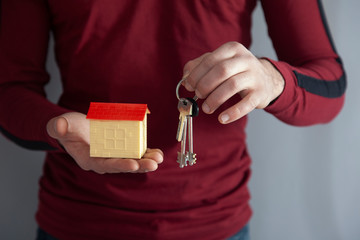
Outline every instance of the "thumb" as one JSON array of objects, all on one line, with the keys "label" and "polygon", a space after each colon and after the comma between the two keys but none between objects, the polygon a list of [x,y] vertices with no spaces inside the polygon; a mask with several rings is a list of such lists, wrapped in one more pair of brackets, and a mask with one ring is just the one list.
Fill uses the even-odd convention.
[{"label": "thumb", "polygon": [[49,135],[50,136],[56,139],[59,139],[64,137],[68,132],[68,127],[69,125],[67,119],[61,116],[53,118],[48,122],[47,127],[47,131]]}]

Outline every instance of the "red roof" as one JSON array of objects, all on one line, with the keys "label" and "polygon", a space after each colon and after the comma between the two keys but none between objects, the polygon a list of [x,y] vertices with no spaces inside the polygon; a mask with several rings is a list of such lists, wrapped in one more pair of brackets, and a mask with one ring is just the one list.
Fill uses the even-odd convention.
[{"label": "red roof", "polygon": [[86,119],[107,120],[113,120],[136,121],[142,121],[147,113],[150,113],[147,107],[147,104],[139,104],[111,103],[107,103],[91,102]]}]

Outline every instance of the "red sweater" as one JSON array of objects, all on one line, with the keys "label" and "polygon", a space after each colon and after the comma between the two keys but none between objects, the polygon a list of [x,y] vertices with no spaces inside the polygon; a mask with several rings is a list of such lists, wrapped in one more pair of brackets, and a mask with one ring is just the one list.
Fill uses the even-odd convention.
[{"label": "red sweater", "polygon": [[[60,239],[223,239],[232,235],[247,223],[251,215],[247,185],[250,175],[250,159],[246,150],[245,133],[246,117],[227,125],[221,125],[217,120],[217,114],[208,115],[202,114],[194,119],[194,149],[198,157],[197,165],[180,169],[176,161],[179,145],[175,138],[178,121],[177,100],[175,94],[175,87],[181,77],[183,65],[188,61],[216,48],[227,41],[237,41],[249,48],[250,44],[251,15],[257,0],[198,0],[89,0],[85,1],[55,0],[1,0],[0,51],[0,130],[10,139],[24,147],[48,151],[41,180],[40,201],[36,218],[41,228]],[[270,35],[280,61],[271,60],[285,78],[285,88],[281,96],[265,110],[286,123],[297,125],[306,125],[328,122],[336,116],[343,104],[346,81],[340,60],[329,37],[319,0],[263,0],[262,3]],[[87,112],[90,101],[136,103],[147,103],[151,112],[148,121],[148,145],[152,148],[161,148],[165,154],[165,159],[156,172],[142,174],[110,174],[100,175],[82,170],[46,133],[46,123],[53,117],[69,111]],[[61,73],[63,92],[57,105],[51,103],[45,98],[44,86],[49,80],[45,65],[50,30],[54,33],[56,58]],[[240,99],[235,97],[224,105],[217,113]]]}]

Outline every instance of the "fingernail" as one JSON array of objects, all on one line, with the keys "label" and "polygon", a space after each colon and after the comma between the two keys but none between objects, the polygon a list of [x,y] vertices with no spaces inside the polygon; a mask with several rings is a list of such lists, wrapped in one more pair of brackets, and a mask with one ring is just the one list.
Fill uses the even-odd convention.
[{"label": "fingernail", "polygon": [[210,113],[210,108],[205,102],[202,106],[202,110],[206,113]]},{"label": "fingernail", "polygon": [[228,114],[224,114],[220,117],[221,123],[226,123],[230,118]]}]

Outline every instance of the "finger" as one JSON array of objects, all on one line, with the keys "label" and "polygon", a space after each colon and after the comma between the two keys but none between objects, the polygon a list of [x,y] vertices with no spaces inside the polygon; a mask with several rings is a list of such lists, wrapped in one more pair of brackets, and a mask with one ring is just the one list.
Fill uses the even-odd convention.
[{"label": "finger", "polygon": [[98,173],[109,173],[132,172],[147,172],[156,170],[158,167],[157,165],[163,161],[163,152],[159,149],[147,149],[147,151],[144,155],[140,160],[134,159],[128,159],[106,158],[91,158],[86,161],[81,161],[85,163],[83,167],[86,170],[92,170]]},{"label": "finger", "polygon": [[100,174],[109,173],[142,173],[154,171],[158,168],[158,164],[152,159],[143,158],[139,160],[135,159],[114,159],[111,158],[107,159],[94,159],[94,163],[92,167],[92,170]]},{"label": "finger", "polygon": [[150,172],[154,171],[158,168],[158,164],[152,159],[149,159],[143,158],[139,160],[138,159],[139,168],[136,172],[142,173],[146,172]]},{"label": "finger", "polygon": [[220,62],[234,57],[235,56],[239,56],[247,54],[247,49],[242,45],[238,43],[234,42],[231,42],[224,44],[210,54],[207,55],[203,57],[201,61],[191,72],[188,77],[186,81],[193,89],[197,89],[197,85],[200,79],[204,77],[206,73],[208,73],[214,66]]},{"label": "finger", "polygon": [[259,104],[260,100],[261,99],[256,96],[257,95],[250,93],[244,97],[241,101],[226,110],[219,115],[219,122],[223,124],[227,124],[235,121],[246,115],[256,108]]},{"label": "finger", "polygon": [[150,149],[148,148],[146,152],[142,158],[145,159],[151,159],[157,163],[159,164],[163,162],[164,156],[163,152],[159,149]]},{"label": "finger", "polygon": [[229,57],[233,57],[233,55],[229,55],[228,53],[217,52],[213,51],[215,52],[210,53],[203,57],[199,63],[194,67],[188,76],[185,81],[185,87],[186,87],[190,86],[192,89],[196,89],[199,81],[204,76],[218,63],[223,60]]},{"label": "finger", "polygon": [[231,77],[225,81],[219,86],[207,97],[202,106],[202,110],[207,114],[211,114],[215,111],[224,103],[231,98],[231,97],[240,92],[243,92],[250,87],[249,73],[245,72]]},{"label": "finger", "polygon": [[49,135],[50,136],[56,139],[59,139],[65,136],[68,130],[68,124],[67,120],[63,117],[57,117],[50,120],[47,125],[47,131]]},{"label": "finger", "polygon": [[205,57],[210,54],[209,52],[204,54],[199,57],[189,61],[184,65],[183,72],[183,77],[181,78],[186,78],[195,67],[198,66],[203,59]]},{"label": "finger", "polygon": [[195,91],[194,90],[192,87],[186,80],[190,74],[193,70],[195,68],[200,64],[204,57],[205,57],[211,53],[206,53],[195,59],[191,60],[185,64],[183,71],[183,75],[182,79],[185,79],[182,84],[184,85],[187,90],[193,92],[191,91]]},{"label": "finger", "polygon": [[131,172],[135,172],[139,170],[140,166],[137,160],[133,159],[128,159],[108,158],[90,158],[87,163],[87,165],[86,169],[95,171],[96,172],[101,174],[106,173],[114,173]]},{"label": "finger", "polygon": [[185,65],[183,71],[183,77],[186,77],[194,68],[200,64],[204,58],[211,54],[216,54],[223,55],[223,58],[230,58],[237,54],[248,52],[248,50],[241,44],[237,42],[227,42],[212,52],[210,52],[206,53],[199,57],[190,61],[186,64]]},{"label": "finger", "polygon": [[139,160],[138,159],[139,168],[136,172],[142,173],[147,172],[155,171],[158,167],[158,163],[159,164],[163,162],[164,155],[163,152],[159,149],[151,149],[149,147],[143,157]]},{"label": "finger", "polygon": [[68,131],[69,125],[67,120],[65,119],[67,118],[62,117],[58,117],[55,124],[56,124],[56,128],[55,126],[56,131],[60,137],[62,137],[66,135]]},{"label": "finger", "polygon": [[[220,85],[235,76],[246,71],[249,67],[248,62],[249,64],[248,58],[243,56],[238,57],[234,57],[229,59],[226,59],[218,63],[208,72],[200,79],[197,85],[195,93],[200,98],[204,99]],[[230,81],[233,87],[237,87],[237,82]],[[238,88],[232,90],[242,91]]]},{"label": "finger", "polygon": [[85,115],[81,113],[77,113],[73,112],[75,113],[67,113],[62,115],[62,117],[66,119],[68,124],[67,135],[80,139],[88,144],[89,144],[90,123],[89,119],[86,119],[86,115]]}]

